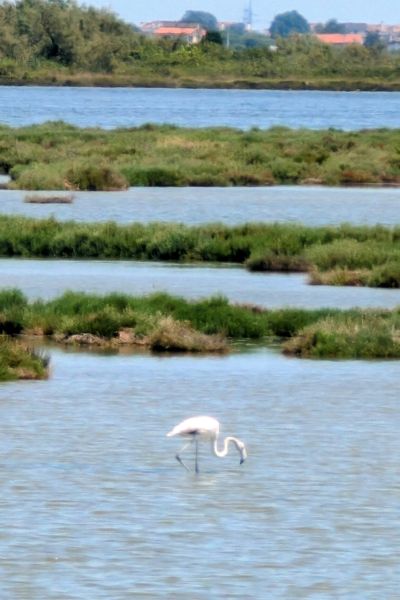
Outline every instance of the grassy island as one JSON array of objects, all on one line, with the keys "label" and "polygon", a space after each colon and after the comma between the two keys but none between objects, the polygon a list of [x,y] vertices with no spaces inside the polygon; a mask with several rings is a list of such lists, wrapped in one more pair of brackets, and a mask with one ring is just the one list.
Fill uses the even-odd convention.
[{"label": "grassy island", "polygon": [[396,288],[400,288],[400,227],[366,226],[343,225],[339,226],[309,227],[304,225],[251,223],[232,227],[216,224],[189,227],[182,224],[165,224],[161,223],[118,225],[112,222],[96,223],[59,222],[52,218],[39,220],[16,216],[0,216],[0,257],[14,257],[110,259],[232,263],[244,266],[251,271],[278,272],[308,272],[310,284],[357,285]]},{"label": "grassy island", "polygon": [[232,342],[246,339],[257,340],[268,345],[279,340],[285,353],[299,357],[324,358],[400,358],[400,310],[363,310],[355,309],[344,311],[332,309],[308,310],[292,309],[266,310],[250,305],[231,305],[224,297],[214,297],[200,301],[192,302],[162,293],[139,297],[116,293],[103,296],[69,292],[54,300],[29,302],[19,290],[3,290],[0,294],[0,330],[10,335],[22,333],[49,337],[58,343],[105,347],[118,347],[122,345],[138,345],[157,351],[226,352]]},{"label": "grassy island", "polygon": [[11,187],[29,190],[117,190],[132,186],[249,186],[292,184],[315,184],[335,186],[358,185],[400,185],[400,130],[381,129],[346,132],[335,130],[294,130],[283,127],[274,127],[267,130],[254,129],[247,131],[228,128],[208,128],[200,129],[182,128],[171,125],[146,125],[135,128],[108,130],[93,128],[81,129],[59,121],[19,128],[0,126],[0,171],[12,177]]}]

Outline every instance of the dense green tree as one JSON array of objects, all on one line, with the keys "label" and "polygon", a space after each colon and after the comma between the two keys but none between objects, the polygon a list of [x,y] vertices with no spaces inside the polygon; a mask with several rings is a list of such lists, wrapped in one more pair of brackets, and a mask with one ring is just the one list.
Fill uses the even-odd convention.
[{"label": "dense green tree", "polygon": [[272,37],[286,37],[294,33],[307,33],[311,30],[309,24],[305,18],[296,11],[294,10],[277,15],[271,24],[270,31]]},{"label": "dense green tree", "polygon": [[223,44],[223,39],[221,33],[218,31],[207,31],[207,33],[204,39],[204,43],[205,42],[213,43],[221,45]]},{"label": "dense green tree", "polygon": [[108,11],[78,5],[74,0],[18,0],[15,4],[11,2],[0,3],[0,57],[26,61],[49,60],[65,66],[73,66],[87,67],[96,70],[110,70],[115,60],[130,60],[134,46],[138,45],[139,37],[130,26]]},{"label": "dense green tree", "polygon": [[208,31],[218,31],[218,23],[216,17],[210,13],[202,11],[189,10],[186,11],[181,20],[182,22],[197,23],[202,26]]},{"label": "dense green tree", "polygon": [[364,42],[364,46],[367,48],[371,49],[378,52],[382,51],[385,47],[385,45],[378,32],[370,31],[366,34],[366,36]]},{"label": "dense green tree", "polygon": [[[224,46],[218,43],[188,44],[182,40],[154,39],[147,37],[109,11],[79,4],[74,0],[0,0],[0,83],[64,83],[72,81],[86,85],[110,83],[116,85],[184,85],[196,79],[196,84],[256,85],[262,87],[284,81],[293,87],[342,86],[343,82],[347,90],[365,84],[364,90],[387,86],[392,89],[399,89],[400,54],[386,52],[377,36],[367,36],[366,45],[335,48],[319,42],[315,37],[307,35],[286,35],[288,31],[283,29],[272,46],[268,36],[235,28],[223,32]],[[210,34],[207,41],[217,41],[217,36]],[[290,32],[299,31],[299,25],[289,28]],[[302,30],[308,30],[308,25],[303,23]]]},{"label": "dense green tree", "polygon": [[316,33],[329,34],[333,33],[337,33],[344,34],[346,31],[345,25],[343,23],[339,23],[336,19],[330,19],[324,24],[318,24],[315,29]]}]

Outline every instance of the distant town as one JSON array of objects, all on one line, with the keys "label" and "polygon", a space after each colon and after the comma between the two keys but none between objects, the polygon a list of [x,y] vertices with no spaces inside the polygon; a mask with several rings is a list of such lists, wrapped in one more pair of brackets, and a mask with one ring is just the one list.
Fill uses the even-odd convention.
[{"label": "distant town", "polygon": [[140,31],[147,36],[155,38],[165,38],[181,40],[191,44],[197,44],[213,33],[214,40],[226,46],[235,45],[241,40],[240,44],[249,47],[263,45],[269,45],[272,49],[274,39],[278,37],[287,37],[291,35],[309,35],[328,45],[341,46],[355,45],[379,46],[390,51],[400,51],[400,24],[393,24],[357,22],[339,22],[335,19],[331,19],[324,23],[309,22],[296,11],[291,11],[277,15],[268,29],[258,30],[253,26],[253,17],[250,3],[248,7],[244,12],[243,20],[239,22],[219,21],[211,14],[203,11],[187,11],[179,21],[168,21],[156,20],[140,24]]}]

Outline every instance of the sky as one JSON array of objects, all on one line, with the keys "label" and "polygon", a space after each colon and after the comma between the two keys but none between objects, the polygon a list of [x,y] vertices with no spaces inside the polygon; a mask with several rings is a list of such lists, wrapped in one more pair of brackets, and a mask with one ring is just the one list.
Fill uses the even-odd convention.
[{"label": "sky", "polygon": [[[338,0],[334,2],[330,0],[273,0],[252,0],[252,4],[254,16],[253,21],[254,28],[261,30],[267,28],[275,15],[292,10],[296,10],[310,22],[326,22],[330,17],[342,21],[395,24],[400,22],[400,0],[382,0],[378,2],[370,0]],[[143,22],[155,20],[179,20],[187,10],[200,10],[212,13],[219,21],[242,21],[245,8],[250,0],[174,0],[170,2],[163,0],[87,0],[78,2],[82,4],[107,8],[116,13],[126,21],[136,24]]]}]

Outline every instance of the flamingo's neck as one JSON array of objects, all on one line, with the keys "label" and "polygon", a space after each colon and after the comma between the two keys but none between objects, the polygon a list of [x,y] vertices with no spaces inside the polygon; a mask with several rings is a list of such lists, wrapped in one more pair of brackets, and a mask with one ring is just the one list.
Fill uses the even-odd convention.
[{"label": "flamingo's neck", "polygon": [[225,457],[228,453],[229,449],[229,444],[234,443],[240,455],[242,452],[241,448],[242,444],[237,438],[230,436],[224,438],[223,447],[220,451],[218,448],[218,440],[217,435],[213,442],[212,448],[214,453],[217,457],[221,458]]}]

